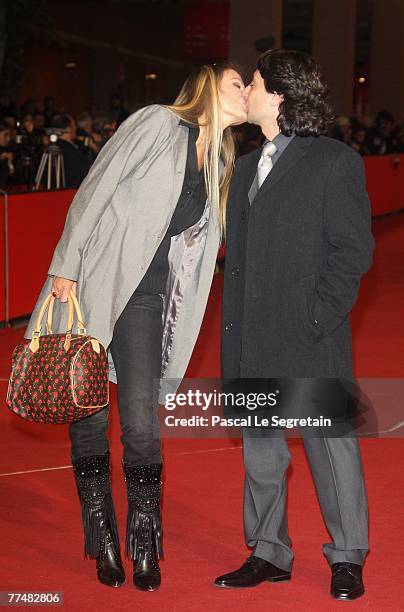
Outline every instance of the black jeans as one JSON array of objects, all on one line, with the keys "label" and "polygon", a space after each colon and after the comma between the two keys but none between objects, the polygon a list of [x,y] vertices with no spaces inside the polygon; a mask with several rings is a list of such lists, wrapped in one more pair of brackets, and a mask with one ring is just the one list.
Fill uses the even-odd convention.
[{"label": "black jeans", "polygon": [[[122,435],[121,440],[124,448],[123,461],[129,465],[143,465],[161,463],[161,448],[157,415],[157,399],[154,385],[160,377],[162,353],[162,321],[163,299],[160,294],[147,294],[135,291],[128,302],[115,325],[110,349],[116,370],[118,386],[118,403]],[[99,455],[107,453],[110,447],[107,438],[109,406],[97,413],[70,425],[70,436],[72,447],[72,460],[76,461],[80,456]]]}]

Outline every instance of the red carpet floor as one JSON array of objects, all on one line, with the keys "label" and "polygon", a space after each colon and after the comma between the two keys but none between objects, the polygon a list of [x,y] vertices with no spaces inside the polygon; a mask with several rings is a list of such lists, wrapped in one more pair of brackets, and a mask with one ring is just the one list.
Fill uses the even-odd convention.
[{"label": "red carpet floor", "polygon": [[[260,612],[270,610],[339,610],[346,606],[353,610],[404,611],[402,581],[404,443],[401,439],[365,440],[361,443],[370,506],[371,550],[365,566],[366,596],[356,602],[335,602],[328,596],[329,570],[321,551],[321,544],[329,539],[322,521],[303,448],[299,441],[291,441],[292,463],[289,473],[289,527],[295,554],[294,574],[291,583],[265,584],[248,591],[217,590],[211,583],[215,576],[239,566],[248,554],[243,542],[242,521],[243,464],[239,440],[166,440],[164,445],[165,467],[164,518],[166,560],[162,563],[163,585],[160,591],[148,595],[135,591],[131,585],[130,565],[127,561],[128,583],[117,591],[99,585],[95,579],[94,562],[82,561],[82,538],[79,507],[69,461],[69,447],[66,428],[26,424],[4,408],[0,413],[0,484],[1,494],[0,530],[1,546],[0,569],[0,591],[63,591],[65,610],[114,610],[215,611],[236,610]],[[403,377],[404,329],[402,319],[404,296],[404,214],[378,219],[373,226],[378,243],[375,264],[363,282],[360,299],[353,315],[355,364],[358,377]],[[219,274],[215,280],[202,332],[188,371],[190,377],[218,375],[221,278]],[[114,490],[122,539],[125,519],[125,498],[120,463],[119,426],[115,400],[111,426]],[[11,351],[22,335],[22,330],[0,330],[0,392],[5,395]]]}]

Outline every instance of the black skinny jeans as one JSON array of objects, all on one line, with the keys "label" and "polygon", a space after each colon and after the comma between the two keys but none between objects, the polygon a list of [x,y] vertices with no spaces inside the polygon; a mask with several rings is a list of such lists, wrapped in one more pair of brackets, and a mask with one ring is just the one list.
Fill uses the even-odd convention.
[{"label": "black skinny jeans", "polygon": [[[122,435],[121,440],[124,448],[123,457],[124,463],[130,465],[143,465],[161,463],[162,459],[157,416],[157,399],[153,390],[161,371],[162,323],[163,297],[158,294],[148,294],[135,291],[128,302],[115,325],[110,349],[116,370],[118,386],[118,403]],[[109,451],[109,443],[107,439],[109,406],[95,414],[70,425],[70,436],[72,447],[72,460],[76,461],[80,456],[102,455]]]}]

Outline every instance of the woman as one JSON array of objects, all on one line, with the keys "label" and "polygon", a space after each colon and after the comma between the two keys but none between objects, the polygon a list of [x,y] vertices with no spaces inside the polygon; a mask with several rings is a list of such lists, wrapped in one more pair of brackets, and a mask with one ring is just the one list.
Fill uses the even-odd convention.
[{"label": "woman", "polygon": [[[162,554],[162,537],[160,511],[162,462],[160,442],[156,434],[156,400],[153,396],[153,380],[164,376],[160,391],[162,398],[166,390],[175,391],[187,367],[201,324],[214,271],[225,211],[227,193],[234,160],[234,146],[230,128],[247,120],[242,78],[230,64],[203,67],[186,81],[174,105],[166,107],[155,105],[144,108],[128,118],[102,150],[71,205],[62,236],[56,248],[48,274],[52,277],[45,283],[26,334],[30,338],[39,307],[51,289],[61,302],[66,302],[70,289],[77,291],[88,331],[109,348],[110,379],[118,382],[118,399],[124,451],[123,462],[128,498],[126,552],[134,561],[133,581],[137,588],[151,591],[159,587],[161,581],[158,560]],[[86,555],[96,558],[98,579],[109,586],[120,586],[125,581],[109,478],[108,413],[106,409],[71,425],[72,461],[82,506]],[[63,307],[58,302],[54,330],[64,331]]]}]

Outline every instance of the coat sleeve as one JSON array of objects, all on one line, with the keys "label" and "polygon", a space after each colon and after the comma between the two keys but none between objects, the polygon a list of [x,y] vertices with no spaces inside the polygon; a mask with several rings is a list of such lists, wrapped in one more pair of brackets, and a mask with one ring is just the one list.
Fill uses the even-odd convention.
[{"label": "coat sleeve", "polygon": [[84,181],[75,195],[68,212],[63,232],[54,252],[48,274],[62,277],[74,280],[78,280],[82,252],[85,245],[109,203],[118,185],[128,174],[132,172],[160,146],[169,134],[168,118],[170,112],[163,107],[153,105],[140,110],[124,121],[114,135],[103,147]]},{"label": "coat sleeve", "polygon": [[371,231],[371,212],[369,199],[366,191],[364,165],[360,155],[348,149],[339,155],[334,164],[329,177],[325,195],[324,226],[326,238],[327,257],[317,285],[313,309],[313,322],[317,330],[319,340],[326,332],[331,334],[348,315],[356,301],[361,278],[370,267],[375,243]]}]

